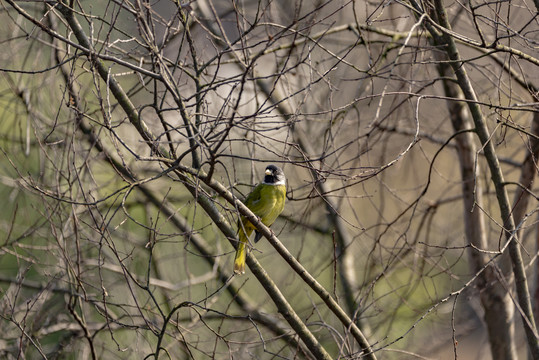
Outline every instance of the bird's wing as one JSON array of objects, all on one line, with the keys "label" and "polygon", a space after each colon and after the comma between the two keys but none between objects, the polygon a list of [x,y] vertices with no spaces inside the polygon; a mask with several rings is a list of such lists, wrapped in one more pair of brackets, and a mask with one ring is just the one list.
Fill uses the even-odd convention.
[{"label": "bird's wing", "polygon": [[262,209],[262,205],[263,205],[261,200],[262,192],[262,184],[258,184],[247,197],[244,202],[244,203],[255,215],[260,216],[260,213]]}]

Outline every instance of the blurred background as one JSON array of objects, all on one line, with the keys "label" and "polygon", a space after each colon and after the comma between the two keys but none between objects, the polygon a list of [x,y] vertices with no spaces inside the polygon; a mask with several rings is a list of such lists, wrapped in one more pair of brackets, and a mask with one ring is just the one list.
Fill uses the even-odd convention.
[{"label": "blurred background", "polygon": [[[537,33],[539,29],[536,5],[523,1],[502,2],[410,1],[395,2],[325,1],[101,0],[97,1],[0,1],[0,194],[4,204],[0,214],[0,352],[3,358],[99,359],[154,358],[184,359],[316,358],[301,332],[291,325],[258,272],[232,277],[237,209],[207,178],[213,179],[241,201],[262,178],[265,167],[272,162],[283,168],[287,178],[287,204],[271,230],[339,305],[367,340],[369,348],[358,342],[350,328],[264,238],[250,250],[303,323],[331,358],[424,359],[533,359],[534,321],[525,305],[535,308],[537,237],[536,155],[539,130]],[[507,239],[508,233],[521,255],[519,262]],[[492,175],[496,166],[503,179]],[[508,226],[508,211],[514,227]]]}]

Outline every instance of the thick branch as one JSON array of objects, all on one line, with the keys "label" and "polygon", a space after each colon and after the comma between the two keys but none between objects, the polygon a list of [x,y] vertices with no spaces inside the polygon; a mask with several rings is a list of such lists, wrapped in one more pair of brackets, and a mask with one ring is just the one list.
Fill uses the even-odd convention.
[{"label": "thick branch", "polygon": [[[491,136],[480,108],[476,102],[477,98],[459,54],[455,42],[448,32],[443,32],[442,37],[445,44],[448,57],[452,60],[451,65],[456,75],[459,85],[463,92],[466,99],[471,100],[468,104],[475,126],[476,132],[481,142],[490,171],[495,190],[502,219],[506,240],[510,241],[509,248],[519,303],[530,350],[535,359],[539,359],[539,343],[536,336],[537,330],[533,315],[525,268],[518,241],[511,236],[515,229],[515,225],[505,185],[503,174],[495,151],[494,144],[490,140]],[[442,0],[434,0],[435,7],[440,24],[443,28],[451,29]]]},{"label": "thick branch", "polygon": [[[487,237],[482,209],[483,205],[483,187],[480,173],[481,169],[476,160],[477,150],[472,132],[465,132],[455,138],[456,148],[458,154],[461,173],[462,195],[464,210],[463,215],[466,239],[469,244],[473,245],[469,250],[471,270],[478,275],[477,280],[478,292],[484,311],[484,317],[488,331],[490,348],[493,359],[503,360],[516,359],[514,340],[513,307],[503,282],[498,280],[499,275],[494,266],[487,266],[488,261],[486,256],[479,249],[487,249]],[[448,63],[441,61],[438,67],[440,75],[443,79],[444,90],[447,97],[454,98],[454,101],[447,101],[448,110],[453,127],[456,132],[471,128],[472,120],[465,104],[458,100],[464,97],[456,82],[452,81],[452,72]]]}]

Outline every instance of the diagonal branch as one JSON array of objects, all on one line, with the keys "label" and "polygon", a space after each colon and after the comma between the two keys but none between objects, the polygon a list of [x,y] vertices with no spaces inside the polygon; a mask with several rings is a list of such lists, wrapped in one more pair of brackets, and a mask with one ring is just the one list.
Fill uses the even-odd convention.
[{"label": "diagonal branch", "polygon": [[[326,304],[329,308],[349,331],[361,347],[364,353],[362,356],[368,359],[375,360],[376,358],[366,338],[356,324],[346,313],[326,289],[293,257],[270,229],[261,222],[259,218],[255,215],[223,185],[212,178],[209,177],[201,171],[185,167],[180,164],[178,167],[183,173],[189,173],[197,176],[197,178],[204,182],[226,200],[237,208],[241,215],[245,216],[256,228],[258,232],[268,239],[270,243],[279,253],[283,258],[303,280]],[[247,263],[253,272],[258,271],[258,263],[253,255],[248,253]],[[224,233],[228,238],[235,238],[235,233]],[[264,279],[259,279],[259,281],[267,281]],[[220,213],[214,216],[222,216]]]}]

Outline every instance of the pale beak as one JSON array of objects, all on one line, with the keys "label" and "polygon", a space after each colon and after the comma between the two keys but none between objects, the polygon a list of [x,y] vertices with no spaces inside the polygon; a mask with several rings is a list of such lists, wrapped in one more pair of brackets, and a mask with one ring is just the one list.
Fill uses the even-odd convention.
[{"label": "pale beak", "polygon": [[266,176],[267,175],[272,175],[272,174],[271,170],[267,169],[265,171]]}]

